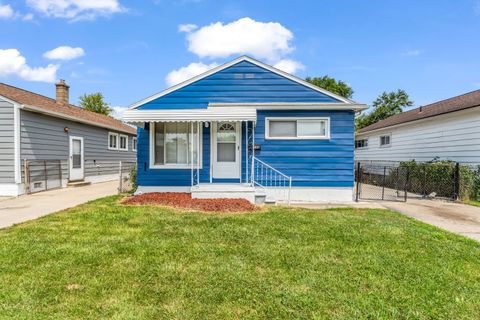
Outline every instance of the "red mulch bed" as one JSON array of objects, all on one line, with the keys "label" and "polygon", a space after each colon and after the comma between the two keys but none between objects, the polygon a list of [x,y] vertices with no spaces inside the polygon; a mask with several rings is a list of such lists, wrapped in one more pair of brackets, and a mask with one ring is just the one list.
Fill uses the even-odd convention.
[{"label": "red mulch bed", "polygon": [[122,204],[131,205],[163,205],[172,206],[178,208],[183,208],[214,212],[251,212],[257,210],[257,207],[245,199],[192,199],[191,194],[187,193],[178,193],[168,192],[166,193],[147,193],[130,197],[122,201]]}]

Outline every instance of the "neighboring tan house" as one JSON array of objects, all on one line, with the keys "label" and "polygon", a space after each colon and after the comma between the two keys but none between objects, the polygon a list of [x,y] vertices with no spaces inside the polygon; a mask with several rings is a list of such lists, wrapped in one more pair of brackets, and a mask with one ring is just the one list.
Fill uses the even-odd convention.
[{"label": "neighboring tan house", "polygon": [[[38,94],[2,83],[0,83],[0,196],[15,196],[25,193],[63,186],[72,181],[97,182],[118,179],[119,161],[136,161],[136,131],[131,127],[111,117],[91,112],[79,107],[69,104],[69,88],[62,79],[56,86],[56,100]],[[25,185],[25,168],[28,168],[27,180],[29,184]]]},{"label": "neighboring tan house", "polygon": [[480,164],[480,89],[472,92],[421,107],[393,116],[361,129],[356,133],[355,150],[355,161],[406,161],[410,160],[423,161],[429,161],[434,159],[445,160],[450,160],[467,164]]},{"label": "neighboring tan house", "polygon": [[134,104],[124,115],[124,120],[138,126],[138,192],[189,192],[196,198],[245,198],[251,201],[271,200],[277,201],[351,201],[353,197],[354,177],[354,113],[367,107],[318,87],[287,73],[249,57],[243,56]]}]

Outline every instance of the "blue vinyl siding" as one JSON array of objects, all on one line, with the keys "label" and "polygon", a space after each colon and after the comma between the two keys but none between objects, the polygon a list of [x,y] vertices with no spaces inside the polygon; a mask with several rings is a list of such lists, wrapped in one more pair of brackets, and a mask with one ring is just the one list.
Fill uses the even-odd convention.
[{"label": "blue vinyl siding", "polygon": [[[331,187],[352,187],[354,179],[354,111],[301,111],[283,110],[277,111],[257,110],[257,124],[255,130],[255,144],[260,145],[262,149],[255,153],[257,157],[287,175],[292,177],[292,186]],[[330,117],[330,140],[271,140],[265,139],[265,117]]]},{"label": "blue vinyl siding", "polygon": [[191,84],[145,104],[137,108],[140,109],[177,109],[206,108],[209,102],[320,102],[338,103],[339,101],[329,96],[262,68],[246,61],[243,61]]},{"label": "blue vinyl siding", "polygon": [[[261,146],[261,150],[255,153],[256,157],[269,164],[287,175],[292,176],[294,186],[325,187],[352,187],[354,175],[354,129],[353,125],[354,117],[354,111],[298,111],[286,110],[276,111],[258,110],[258,123],[255,128],[255,144]],[[265,117],[330,117],[330,140],[271,140],[265,139]],[[191,169],[149,169],[149,137],[148,126],[144,129],[138,129],[138,181],[141,186],[191,186]],[[203,166],[200,172],[200,181],[207,184],[210,180],[210,154],[211,146],[210,128],[203,128],[202,146]],[[241,134],[242,181],[245,181],[246,173],[245,148],[245,124],[243,124]],[[213,183],[230,182],[239,182],[239,179],[213,179]]]}]

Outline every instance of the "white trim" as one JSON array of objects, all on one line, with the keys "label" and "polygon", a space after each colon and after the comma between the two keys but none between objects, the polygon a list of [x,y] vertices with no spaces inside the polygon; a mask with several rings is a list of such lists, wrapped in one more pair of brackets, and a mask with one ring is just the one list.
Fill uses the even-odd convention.
[{"label": "white trim", "polygon": [[[154,164],[154,131],[155,123],[150,123],[149,132],[149,169],[187,169],[192,170],[192,164],[168,164],[158,165]],[[200,168],[198,169],[203,169],[203,147],[201,142],[198,152],[200,157]],[[203,141],[203,130],[200,130],[198,136],[201,141]],[[193,168],[197,168],[197,166],[193,165]],[[191,162],[193,163],[193,158]]]},{"label": "white trim", "polygon": [[[119,134],[114,132],[108,132],[108,145],[107,143],[108,150],[119,150]],[[112,136],[116,136],[116,145],[115,147],[111,147],[110,144],[110,137]]]},{"label": "white trim", "polygon": [[368,109],[368,106],[364,104],[350,103],[332,103],[310,102],[275,102],[253,103],[223,103],[211,102],[207,105],[210,107],[218,107],[216,108],[225,107],[237,107],[235,108],[248,107],[254,108],[257,110],[347,110],[360,111]]},{"label": "white trim", "polygon": [[[83,180],[85,177],[85,157],[84,159],[85,153],[85,148],[84,141],[83,137],[77,136],[69,136],[69,181],[76,181]],[[81,142],[81,156],[80,161],[81,167],[79,168],[73,168],[73,140],[80,140]],[[74,177],[76,178],[72,180],[72,171],[75,170],[81,170],[82,174],[81,178]]]},{"label": "white trim", "polygon": [[[330,140],[330,117],[265,117],[265,139],[268,140]],[[296,137],[270,137],[270,121],[277,121],[319,121],[325,121],[326,125],[325,129],[327,134],[324,136],[298,136],[298,132]]]},{"label": "white trim", "polygon": [[21,155],[20,150],[21,152],[21,125],[20,116],[21,118],[19,106],[17,103],[13,103],[14,113],[14,175],[15,183],[21,183],[21,158],[20,160]]},{"label": "white trim", "polygon": [[[392,134],[390,133],[386,134],[384,134],[379,136],[379,147],[382,148],[387,148],[391,147],[392,143]],[[389,143],[387,144],[382,144],[382,137],[389,137]]]},{"label": "white trim", "polygon": [[22,194],[22,188],[23,184],[11,183],[1,183],[0,186],[0,196],[3,196],[14,197]]},{"label": "white trim", "polygon": [[20,105],[20,109],[22,109],[28,111],[39,113],[51,116],[58,118],[69,120],[94,126],[122,132],[133,135],[136,134],[119,128],[101,124],[97,122],[80,119],[74,116],[67,115],[62,113],[52,111],[44,109],[43,108],[29,105]]},{"label": "white trim", "polygon": [[256,110],[252,108],[238,107],[209,107],[205,109],[179,109],[129,110],[125,111],[123,117],[124,121],[132,123],[145,122],[191,122],[230,121],[256,121],[257,117]]},{"label": "white trim", "polygon": [[[355,141],[354,144],[354,149],[357,150],[363,150],[368,149],[369,139],[369,137],[362,138],[358,138],[358,140],[355,136],[354,141]],[[357,141],[361,141],[362,140],[366,140],[367,144],[362,147],[356,147],[356,143]]]},{"label": "white trim", "polygon": [[138,147],[138,141],[137,137],[132,137],[132,151],[136,152]]},{"label": "white trim", "polygon": [[[128,145],[128,135],[120,134],[119,133],[118,144],[118,150],[123,151],[127,151],[129,150]],[[121,145],[121,138],[125,138],[126,139],[125,148],[122,148]]]},{"label": "white trim", "polygon": [[214,68],[197,76],[178,84],[158,93],[139,101],[129,106],[128,109],[134,109],[140,106],[191,84],[195,82],[234,65],[240,62],[246,61],[293,81],[338,100],[349,104],[354,102],[353,101],[335,94],[326,90],[309,83],[297,77],[254,59],[247,56],[242,56],[220,66]]},{"label": "white trim", "polygon": [[[290,201],[293,203],[327,203],[338,204],[342,203],[347,204],[354,202],[354,192],[353,187],[292,187],[290,193]],[[279,188],[276,192],[274,188],[267,188],[266,193],[267,197],[279,199],[283,199],[283,194],[279,194]]]}]

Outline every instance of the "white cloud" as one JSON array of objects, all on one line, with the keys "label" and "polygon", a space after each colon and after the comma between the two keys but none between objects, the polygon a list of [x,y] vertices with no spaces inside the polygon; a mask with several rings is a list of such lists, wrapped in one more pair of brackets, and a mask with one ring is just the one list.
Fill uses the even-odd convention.
[{"label": "white cloud", "polygon": [[174,70],[167,74],[166,79],[165,79],[168,86],[172,86],[189,79],[207,71],[219,65],[215,63],[208,64],[204,64],[200,62],[198,63],[191,63],[187,66]]},{"label": "white cloud", "polygon": [[178,26],[178,31],[181,32],[189,33],[198,28],[198,26],[194,24],[182,24]]},{"label": "white cloud", "polygon": [[29,14],[25,14],[22,18],[22,20],[26,21],[30,21],[33,20],[34,16],[32,13],[27,13]]},{"label": "white cloud", "polygon": [[123,6],[121,6],[118,0],[27,0],[27,5],[39,12],[47,16],[57,18],[64,18],[72,20],[89,20],[94,19],[99,16],[108,16],[112,14],[122,12],[126,10]]},{"label": "white cloud", "polygon": [[260,59],[265,59],[270,62],[278,61],[294,49],[289,42],[293,39],[293,34],[279,23],[271,22],[258,22],[248,17],[226,24],[219,22],[210,24],[187,34],[188,50],[202,58],[206,57],[213,58],[225,58],[231,55],[235,55],[248,54]]},{"label": "white cloud", "polygon": [[56,48],[46,52],[42,55],[47,59],[54,60],[71,60],[85,55],[85,52],[83,48],[79,47],[74,48],[69,46],[60,46]]},{"label": "white cloud", "polygon": [[0,2],[0,19],[9,19],[14,17],[14,12],[12,8],[9,4],[3,5]]},{"label": "white cloud", "polygon": [[288,73],[295,74],[297,71],[306,69],[305,68],[305,66],[301,63],[297,61],[289,59],[282,59],[274,65],[274,67]]},{"label": "white cloud", "polygon": [[128,109],[127,107],[117,106],[113,106],[111,107],[112,111],[111,116],[117,119],[122,119],[123,115],[124,112]]},{"label": "white cloud", "polygon": [[417,49],[412,49],[414,50],[410,50],[403,53],[404,56],[419,56],[422,52],[421,50]]},{"label": "white cloud", "polygon": [[12,76],[15,76],[28,81],[53,82],[56,80],[56,74],[59,68],[59,65],[51,64],[45,67],[36,67],[34,68],[27,65],[25,57],[23,57],[17,49],[0,49],[0,78],[4,78]]}]

